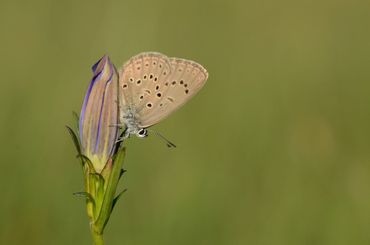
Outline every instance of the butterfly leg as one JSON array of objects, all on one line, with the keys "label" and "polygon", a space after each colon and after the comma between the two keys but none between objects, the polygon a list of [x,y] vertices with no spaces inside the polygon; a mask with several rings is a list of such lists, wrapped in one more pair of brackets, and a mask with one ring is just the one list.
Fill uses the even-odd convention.
[{"label": "butterfly leg", "polygon": [[112,124],[108,126],[111,127],[116,127],[120,129],[122,129],[122,125],[120,124]]},{"label": "butterfly leg", "polygon": [[116,143],[122,142],[126,139],[130,137],[130,133],[127,131],[127,127],[121,134],[117,140],[116,139]]}]

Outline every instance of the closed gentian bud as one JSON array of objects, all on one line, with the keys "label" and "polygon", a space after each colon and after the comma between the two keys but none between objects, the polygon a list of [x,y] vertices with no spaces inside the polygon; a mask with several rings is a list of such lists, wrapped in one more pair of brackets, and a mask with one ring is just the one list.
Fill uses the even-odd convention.
[{"label": "closed gentian bud", "polygon": [[110,60],[108,56],[104,55],[92,68],[94,75],[86,94],[80,116],[79,127],[80,135],[80,139],[82,154],[89,158],[96,172],[100,173],[108,161],[113,156],[114,149],[118,134],[118,92],[118,77],[116,69]]}]

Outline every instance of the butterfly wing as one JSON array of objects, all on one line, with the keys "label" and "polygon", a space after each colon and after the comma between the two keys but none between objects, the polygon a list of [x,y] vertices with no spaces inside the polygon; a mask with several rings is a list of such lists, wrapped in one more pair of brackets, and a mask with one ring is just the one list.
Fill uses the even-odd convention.
[{"label": "butterfly wing", "polygon": [[148,127],[157,123],[163,119],[183,105],[201,89],[205,83],[208,77],[208,73],[202,66],[195,62],[183,59],[175,58],[170,58],[169,61],[171,65],[170,75],[164,80],[159,81],[159,88],[156,92],[153,107],[149,108],[147,107],[138,112],[141,122],[141,127]]},{"label": "butterfly wing", "polygon": [[119,72],[119,80],[120,108],[121,114],[128,111],[129,109],[139,111],[148,103],[149,99],[152,95],[151,91],[154,91],[156,83],[160,80],[165,80],[170,72],[170,64],[167,57],[159,53],[151,52],[144,52],[133,57],[123,65]]},{"label": "butterfly wing", "polygon": [[121,72],[120,85],[123,92],[124,101],[122,104],[124,108],[134,107],[136,115],[139,120],[138,124],[144,128],[154,125],[166,117],[185,103],[201,89],[205,83],[208,77],[207,71],[199,64],[193,61],[176,58],[169,58],[162,54],[158,53],[143,53],[133,57],[130,61],[125,64]]}]

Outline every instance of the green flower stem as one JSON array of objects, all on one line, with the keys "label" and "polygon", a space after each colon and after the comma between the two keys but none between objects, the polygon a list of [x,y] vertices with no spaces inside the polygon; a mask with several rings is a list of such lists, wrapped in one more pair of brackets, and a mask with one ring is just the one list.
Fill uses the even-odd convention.
[{"label": "green flower stem", "polygon": [[95,245],[104,245],[103,234],[101,234],[97,233],[94,229],[94,227],[91,227],[92,236],[94,244]]},{"label": "green flower stem", "polygon": [[90,220],[90,227],[93,241],[95,245],[104,245],[103,234],[105,227],[108,222],[114,207],[118,200],[125,191],[124,190],[116,194],[117,187],[120,179],[125,171],[122,168],[125,156],[125,148],[117,144],[117,151],[110,157],[101,173],[96,172],[93,164],[89,158],[81,153],[81,148],[77,137],[71,128],[67,127],[68,130],[75,144],[81,163],[84,175],[85,188],[85,192],[78,192],[74,194],[77,196],[82,196],[86,198],[86,207],[88,216]]},{"label": "green flower stem", "polygon": [[104,229],[110,217],[116,202],[120,196],[121,193],[116,196],[116,191],[120,178],[122,175],[122,167],[125,155],[125,148],[120,149],[106,165],[104,169],[101,174],[95,173],[89,173],[88,183],[86,186],[86,191],[92,196],[91,200],[87,200],[87,208],[88,214],[92,214],[92,217],[90,217],[90,227],[92,235],[93,240],[95,245],[104,245],[103,236]]}]

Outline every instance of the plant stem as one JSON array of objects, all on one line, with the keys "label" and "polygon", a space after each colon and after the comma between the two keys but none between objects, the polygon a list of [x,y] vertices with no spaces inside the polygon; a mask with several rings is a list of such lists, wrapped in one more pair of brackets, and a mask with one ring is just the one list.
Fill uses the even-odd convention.
[{"label": "plant stem", "polygon": [[94,241],[94,245],[104,245],[103,234],[101,234],[97,233],[94,229],[94,227],[91,227],[91,231],[93,240]]}]

